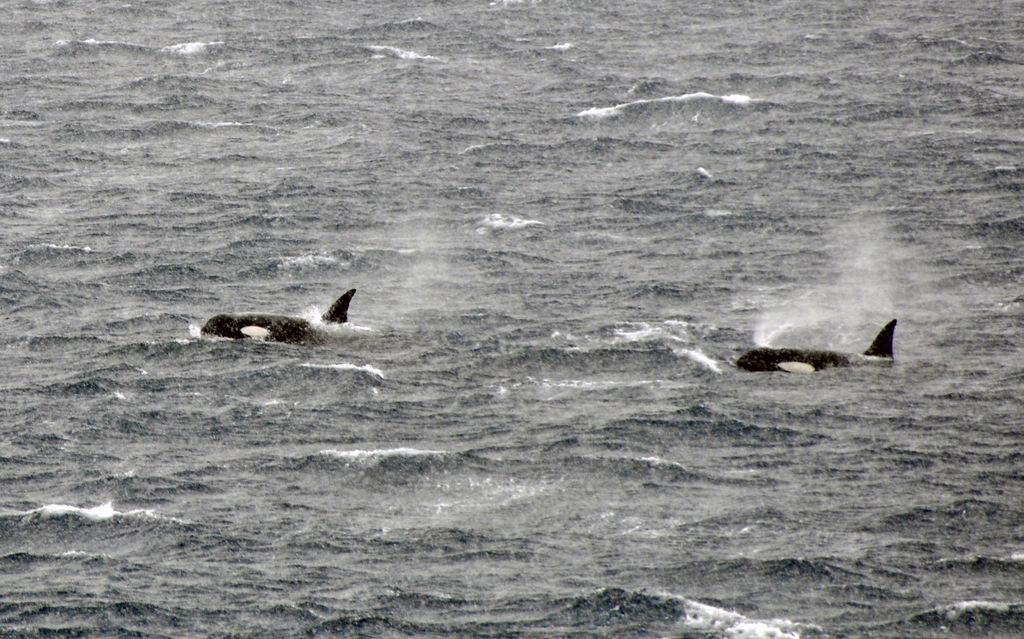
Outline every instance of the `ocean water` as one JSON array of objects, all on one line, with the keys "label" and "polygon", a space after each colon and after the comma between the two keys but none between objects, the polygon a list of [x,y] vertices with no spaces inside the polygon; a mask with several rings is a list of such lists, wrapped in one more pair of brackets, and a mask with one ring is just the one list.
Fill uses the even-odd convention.
[{"label": "ocean water", "polygon": [[[0,637],[691,637],[740,639],[818,637],[1020,637],[1024,632],[1024,7],[1020,1],[942,2],[469,1],[403,2],[93,2],[15,0],[4,4],[0,35],[0,555]],[[349,287],[359,288],[345,326],[324,327],[327,343],[309,346],[203,338],[198,327],[216,313],[256,310],[315,318]],[[733,362],[755,343],[859,351],[895,316],[896,362],[798,375],[744,373]]]}]

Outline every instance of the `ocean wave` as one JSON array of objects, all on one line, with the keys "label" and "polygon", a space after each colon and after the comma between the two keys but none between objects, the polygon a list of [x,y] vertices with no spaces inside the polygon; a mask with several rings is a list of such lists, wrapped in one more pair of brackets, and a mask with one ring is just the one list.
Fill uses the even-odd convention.
[{"label": "ocean wave", "polygon": [[690,345],[692,339],[689,335],[687,322],[680,320],[668,320],[658,325],[654,325],[647,322],[636,322],[614,329],[613,343],[628,343],[661,342],[669,344],[674,354],[682,357],[686,357],[707,369],[717,374],[723,372],[718,362],[703,352],[700,348]]},{"label": "ocean wave", "polygon": [[638,100],[609,107],[596,107],[582,111],[576,114],[579,118],[594,119],[599,120],[618,116],[627,111],[654,105],[689,103],[697,101],[706,101],[725,105],[738,106],[748,106],[756,100],[748,96],[739,94],[718,96],[703,92],[674,96],[670,96],[659,98]]},{"label": "ocean wave", "polygon": [[719,414],[702,405],[677,410],[672,416],[638,416],[611,421],[603,430],[610,433],[629,432],[634,437],[643,437],[643,431],[653,429],[659,433],[656,437],[670,436],[684,441],[695,440],[706,446],[728,446],[738,441],[747,445],[776,446],[791,446],[822,439],[821,435],[802,432],[798,430],[781,426],[763,426]]},{"label": "ocean wave", "polygon": [[404,50],[396,47],[380,45],[370,45],[366,48],[376,53],[380,57],[392,57],[405,60],[437,60],[440,58],[430,55],[425,55],[409,50]]},{"label": "ocean wave", "polygon": [[814,625],[798,623],[785,619],[760,619],[748,617],[740,613],[690,599],[667,592],[652,594],[644,592],[633,592],[617,588],[607,588],[571,601],[560,617],[563,623],[580,626],[605,627],[612,623],[618,625],[624,623],[641,624],[645,629],[644,636],[661,636],[683,632],[688,636],[695,633],[705,636],[733,639],[800,639],[804,630],[815,634],[822,629]]},{"label": "ocean wave", "polygon": [[494,213],[489,215],[480,222],[480,226],[477,229],[477,233],[483,234],[493,231],[516,230],[536,226],[544,226],[543,222],[536,220],[526,219],[513,216],[508,216],[498,213]]},{"label": "ocean wave", "polygon": [[[686,599],[680,598],[684,602],[685,612],[684,627],[702,632],[714,632],[730,639],[800,639],[802,628],[817,628],[785,619],[752,619],[736,612]],[[666,593],[669,598],[676,596]]]},{"label": "ocean wave", "polygon": [[10,258],[11,264],[17,265],[22,264],[37,264],[51,262],[57,262],[66,263],[83,259],[85,255],[95,252],[91,247],[82,245],[47,243],[45,244],[33,244],[14,254]]},{"label": "ocean wave", "polygon": [[1020,636],[1024,628],[1024,603],[1016,602],[1011,603],[985,600],[966,600],[942,606],[914,616],[895,625],[902,627],[909,626],[932,628],[954,636],[962,634],[992,636]]},{"label": "ocean wave", "polygon": [[210,50],[224,45],[224,41],[202,42],[189,42],[160,47],[131,42],[111,40],[98,40],[90,38],[82,40],[57,40],[54,45],[60,50],[72,53],[83,50],[102,50],[107,49],[146,53],[159,53],[186,56],[190,56],[202,54]]},{"label": "ocean wave", "polygon": [[385,379],[384,373],[380,369],[368,364],[360,365],[350,363],[328,364],[323,364],[305,363],[300,366],[307,368],[320,369],[326,369],[344,371],[356,371],[366,373],[381,380]]},{"label": "ocean wave", "polygon": [[326,449],[318,452],[319,455],[358,464],[370,464],[391,458],[405,458],[442,457],[449,455],[449,451],[401,447],[397,448],[361,450],[350,450]]},{"label": "ocean wave", "polygon": [[143,51],[149,50],[152,48],[145,45],[123,41],[105,40],[98,40],[90,38],[82,40],[57,40],[54,45],[63,50],[73,50],[87,48],[110,48]]},{"label": "ocean wave", "polygon": [[392,36],[406,34],[422,34],[442,31],[444,27],[419,17],[371,25],[365,25],[353,28],[348,33],[355,35],[385,35]]},{"label": "ocean wave", "polygon": [[160,515],[149,509],[137,509],[123,512],[115,510],[112,502],[107,502],[91,508],[85,508],[62,504],[51,504],[20,513],[24,518],[41,519],[51,519],[68,517],[77,518],[93,522],[104,522],[122,518],[142,518],[181,522],[177,519]]},{"label": "ocean wave", "polygon": [[338,259],[332,256],[321,253],[319,254],[311,254],[282,258],[277,264],[278,270],[296,270],[315,269],[324,266],[338,263]]},{"label": "ocean wave", "polygon": [[[556,380],[545,378],[536,380],[527,376],[526,383],[534,383],[543,388],[550,389],[600,390],[621,387],[633,387],[652,386],[667,383],[663,380],[612,380],[564,379]],[[512,386],[519,387],[519,383]]]},{"label": "ocean wave", "polygon": [[193,42],[181,43],[162,47],[158,50],[163,53],[186,56],[198,55],[206,52],[214,48],[223,47],[224,41],[214,41],[212,42]]}]

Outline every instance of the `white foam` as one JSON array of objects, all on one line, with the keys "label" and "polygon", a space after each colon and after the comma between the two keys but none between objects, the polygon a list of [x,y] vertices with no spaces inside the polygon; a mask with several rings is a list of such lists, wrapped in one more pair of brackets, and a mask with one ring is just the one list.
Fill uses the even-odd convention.
[{"label": "white foam", "polygon": [[161,48],[159,52],[170,54],[188,56],[195,55],[203,53],[212,48],[219,47],[224,45],[224,41],[215,41],[213,42],[191,42],[172,45]]},{"label": "white foam", "polygon": [[634,323],[628,328],[614,328],[615,342],[637,342],[648,341],[654,339],[660,339],[666,335],[665,330],[661,327],[657,327],[645,322]]},{"label": "white foam", "polygon": [[404,50],[396,47],[376,45],[367,46],[369,50],[379,53],[381,58],[386,55],[406,60],[438,60],[436,56],[425,55],[409,50]]},{"label": "white foam", "polygon": [[[141,45],[122,41],[102,40],[91,39],[88,39],[75,41],[75,43],[90,46],[123,46],[137,48],[146,48]],[[58,40],[55,44],[59,47],[64,47],[69,46],[73,42],[66,40]]]},{"label": "white foam", "polygon": [[669,320],[656,327],[646,322],[635,322],[626,327],[614,329],[614,343],[630,342],[661,341],[682,342],[686,340],[675,333],[686,334],[687,322],[675,320]]},{"label": "white foam", "polygon": [[955,620],[962,614],[979,610],[983,610],[1002,613],[1006,613],[1010,611],[1010,604],[1005,603],[980,600],[970,600],[955,603],[940,609],[946,618],[951,621]]},{"label": "white foam", "polygon": [[727,104],[730,104],[742,106],[748,106],[754,101],[750,96],[739,94],[733,94],[720,97],[721,101]]},{"label": "white foam", "polygon": [[705,354],[699,349],[673,349],[677,354],[685,356],[708,369],[717,374],[721,374],[722,371],[718,363],[713,359]]},{"label": "white foam", "polygon": [[754,100],[749,96],[734,94],[735,95],[717,96],[702,92],[651,99],[638,100],[609,107],[597,107],[578,112],[576,117],[595,119],[602,119],[617,116],[627,109],[641,105],[657,103],[689,102],[703,100],[718,101],[725,104],[744,106],[751,104]]},{"label": "white foam", "polygon": [[72,550],[71,550],[60,553],[58,556],[62,558],[87,558],[95,556],[89,553],[82,551]]},{"label": "white foam", "polygon": [[214,122],[200,122],[202,121],[193,123],[198,127],[214,129],[225,128],[241,128],[254,126],[253,124],[234,121]]},{"label": "white foam", "polygon": [[332,364],[322,364],[306,363],[301,366],[308,368],[328,369],[339,370],[353,370],[367,373],[383,380],[385,377],[381,370],[368,364],[360,365],[348,363]]},{"label": "white foam", "polygon": [[283,258],[276,267],[280,270],[287,270],[313,268],[328,264],[334,264],[338,262],[337,258],[323,254],[310,254],[306,255]]},{"label": "white foam", "polygon": [[750,619],[736,612],[719,608],[666,593],[665,596],[684,602],[686,616],[682,621],[687,628],[702,632],[719,633],[728,639],[800,639],[800,631],[801,625],[785,619],[762,620]]},{"label": "white foam", "polygon": [[642,457],[638,460],[647,463],[653,466],[661,466],[686,470],[686,467],[679,463],[667,460],[654,456],[647,457]]},{"label": "white foam", "polygon": [[546,47],[546,49],[560,51],[566,51],[572,49],[575,45],[571,43],[560,43],[552,46]]},{"label": "white foam", "polygon": [[82,252],[88,253],[94,251],[90,246],[80,246],[64,244],[65,245],[49,244],[43,245],[36,245],[55,250]]},{"label": "white foam", "polygon": [[61,504],[51,504],[22,513],[26,516],[37,516],[41,518],[49,518],[69,516],[79,517],[96,522],[106,521],[120,517],[142,517],[160,519],[171,519],[162,517],[151,510],[145,509],[140,509],[123,512],[114,510],[111,501],[92,508],[84,508]]},{"label": "white foam", "polygon": [[599,390],[623,387],[639,387],[659,385],[664,383],[664,380],[581,380],[574,379],[555,380],[544,378],[537,383],[544,388],[595,390]]},{"label": "white foam", "polygon": [[393,457],[441,456],[447,454],[446,451],[402,447],[389,449],[347,450],[327,449],[319,451],[320,455],[356,462]]},{"label": "white foam", "polygon": [[540,221],[521,218],[513,216],[506,216],[499,213],[495,213],[489,215],[480,222],[477,232],[481,234],[486,233],[491,230],[513,230],[525,228],[533,226],[541,226],[545,224]]}]

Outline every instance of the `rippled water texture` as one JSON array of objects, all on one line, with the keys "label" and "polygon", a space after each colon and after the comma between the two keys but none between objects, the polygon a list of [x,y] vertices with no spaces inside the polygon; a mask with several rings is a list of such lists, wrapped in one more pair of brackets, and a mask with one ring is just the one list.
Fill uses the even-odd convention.
[{"label": "rippled water texture", "polygon": [[[7,3],[0,26],[0,351],[0,635],[102,637],[718,637],[723,638],[1020,636],[1024,631],[1024,365],[1021,358],[1024,224],[1024,7],[1018,2],[801,3],[485,1],[408,3],[18,2]],[[895,362],[795,375],[739,371],[734,361],[754,344],[861,352],[890,318],[898,318]],[[315,346],[202,337],[199,328],[214,314],[247,310],[303,317],[326,338]],[[357,288],[346,325],[324,325],[319,316],[348,288]]]}]

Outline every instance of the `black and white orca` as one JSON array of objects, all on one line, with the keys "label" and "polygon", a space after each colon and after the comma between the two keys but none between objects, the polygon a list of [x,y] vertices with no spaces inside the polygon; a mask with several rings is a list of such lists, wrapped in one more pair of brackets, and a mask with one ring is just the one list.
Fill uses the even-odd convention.
[{"label": "black and white orca", "polygon": [[[303,318],[280,315],[264,314],[219,314],[209,319],[201,330],[201,334],[236,339],[246,338],[291,343],[314,343],[323,341],[324,336]],[[321,318],[324,323],[346,323],[348,307],[357,289],[351,289],[340,297]]]},{"label": "black and white orca", "polygon": [[[808,373],[828,368],[850,366],[857,360],[856,356],[830,351],[764,347],[752,349],[743,354],[735,363],[739,368],[749,371],[762,372],[784,371],[794,373]],[[893,339],[897,320],[893,319],[883,327],[863,355],[867,357],[893,360]]]}]

